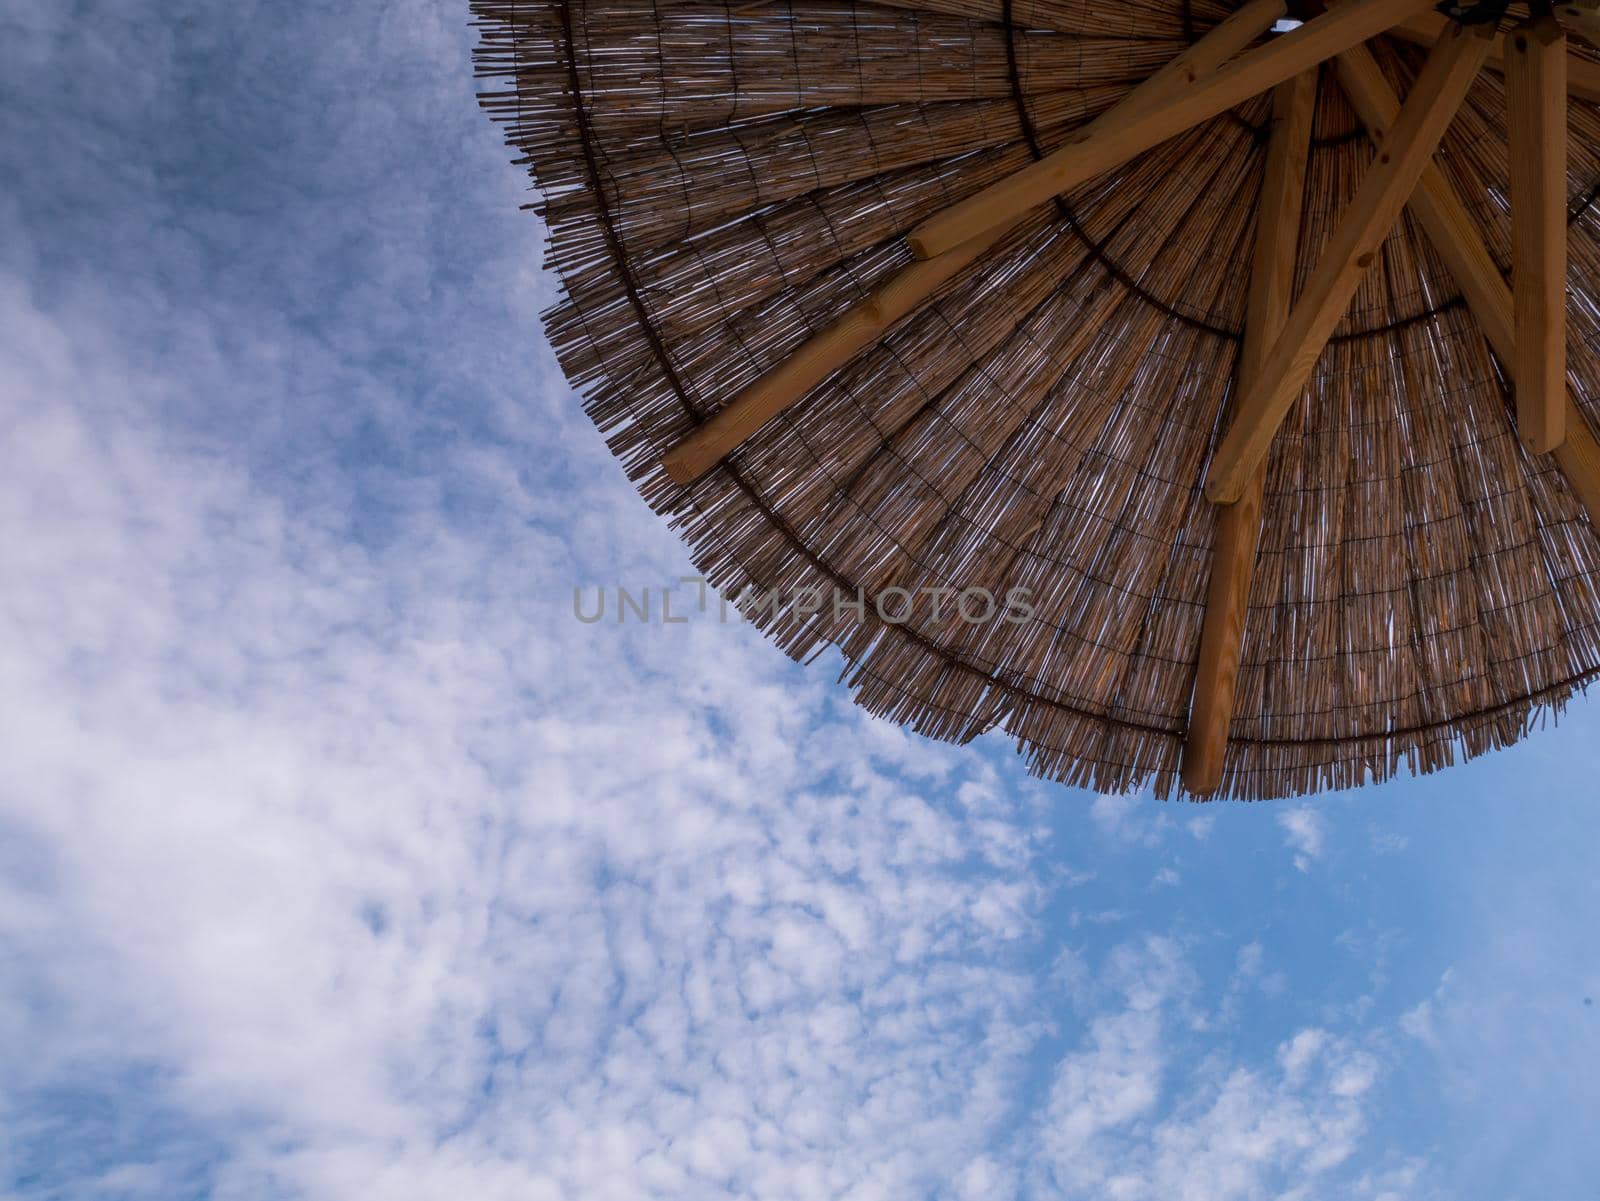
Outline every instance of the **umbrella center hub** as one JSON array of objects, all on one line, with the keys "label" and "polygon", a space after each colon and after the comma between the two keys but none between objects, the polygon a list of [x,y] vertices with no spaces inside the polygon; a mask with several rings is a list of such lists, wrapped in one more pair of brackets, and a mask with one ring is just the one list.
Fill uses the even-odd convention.
[{"label": "umbrella center hub", "polygon": [[[1467,26],[1486,25],[1497,25],[1506,17],[1510,0],[1444,0],[1437,5],[1437,11],[1460,24]],[[1535,3],[1531,5],[1536,14],[1542,8],[1548,10],[1551,5]]]}]

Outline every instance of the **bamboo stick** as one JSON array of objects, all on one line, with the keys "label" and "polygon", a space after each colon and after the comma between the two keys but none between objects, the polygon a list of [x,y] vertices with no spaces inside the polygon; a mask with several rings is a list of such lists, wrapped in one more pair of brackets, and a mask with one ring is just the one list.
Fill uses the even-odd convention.
[{"label": "bamboo stick", "polygon": [[1566,37],[1553,18],[1542,17],[1511,33],[1507,43],[1507,91],[1513,257],[1512,278],[1516,342],[1513,364],[1519,434],[1525,446],[1534,453],[1549,453],[1563,442],[1566,388],[1566,288],[1567,266],[1566,215],[1567,144]]},{"label": "bamboo stick", "polygon": [[848,309],[842,317],[808,340],[774,369],[766,373],[662,456],[665,471],[676,483],[689,484],[701,477],[743,441],[869,345],[1008,233],[1005,229],[988,232],[936,259],[912,263],[866,300]]},{"label": "bamboo stick", "polygon": [[[1258,467],[1239,502],[1221,511],[1214,547],[1195,683],[1181,764],[1181,777],[1186,790],[1202,796],[1220,788],[1239,670],[1264,498],[1265,471]],[[1278,86],[1274,94],[1274,113],[1260,198],[1244,339],[1237,371],[1237,393],[1247,392],[1259,375],[1269,351],[1282,330],[1290,310],[1313,117],[1317,93],[1317,71],[1310,70]]]},{"label": "bamboo stick", "polygon": [[919,259],[936,256],[1117,165],[1135,155],[1278,84],[1391,27],[1398,20],[1428,8],[1430,0],[1348,0],[1337,8],[1242,56],[1208,79],[1196,81],[1155,108],[1116,113],[1114,119],[1088,128],[1076,140],[1012,176],[921,222],[907,240]]},{"label": "bamboo stick", "polygon": [[[1491,348],[1511,372],[1514,368],[1516,343],[1512,295],[1466,206],[1437,165],[1429,163],[1408,205],[1464,296]],[[1337,59],[1338,80],[1370,135],[1377,141],[1400,113],[1401,103],[1367,48],[1357,46]],[[1600,444],[1568,390],[1564,399],[1566,438],[1555,452],[1556,461],[1593,525],[1600,532]]]},{"label": "bamboo stick", "polygon": [[[661,462],[671,480],[684,486],[698,480],[736,447],[860,352],[1006,235],[1016,223],[1015,219],[979,232],[977,236],[939,256],[912,263],[873,293],[804,343],[783,362],[760,377],[669,450]],[[1285,10],[1283,0],[1253,0],[1132,91],[1121,103],[1088,126],[1089,131],[1114,126],[1160,108],[1168,100],[1203,79],[1272,26]]]},{"label": "bamboo stick", "polygon": [[1265,456],[1286,413],[1304,387],[1318,359],[1480,69],[1493,33],[1486,25],[1469,30],[1458,26],[1438,42],[1392,129],[1382,141],[1377,158],[1339,224],[1254,387],[1243,398],[1235,420],[1209,470],[1206,494],[1214,503],[1234,503]]}]

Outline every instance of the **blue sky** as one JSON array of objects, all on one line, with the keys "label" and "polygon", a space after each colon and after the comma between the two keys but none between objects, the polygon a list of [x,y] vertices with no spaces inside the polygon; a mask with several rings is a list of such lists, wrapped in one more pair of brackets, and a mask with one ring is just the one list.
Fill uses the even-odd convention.
[{"label": "blue sky", "polygon": [[537,321],[554,294],[524,182],[473,98],[465,4],[129,3],[0,8],[0,808],[0,1196],[11,1198],[649,1198],[1578,1199],[1600,1191],[1600,902],[1593,823],[1600,717],[1588,700],[1513,750],[1438,776],[1305,803],[1193,806],[1090,795],[1032,782],[998,737],[961,750],[928,743],[855,711],[829,659],[802,670],[737,624],[580,624],[570,615],[574,585],[663,585],[690,571],[683,549],[631,493],[555,369]]}]

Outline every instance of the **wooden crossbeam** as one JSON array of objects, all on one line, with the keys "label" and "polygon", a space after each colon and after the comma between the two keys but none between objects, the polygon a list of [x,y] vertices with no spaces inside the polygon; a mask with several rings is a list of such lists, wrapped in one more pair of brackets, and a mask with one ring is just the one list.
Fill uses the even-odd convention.
[{"label": "wooden crossbeam", "polygon": [[[1438,165],[1429,163],[1407,205],[1464,296],[1491,348],[1510,372],[1515,360],[1515,329],[1512,295],[1469,211]],[[1337,78],[1370,136],[1379,141],[1397,118],[1402,105],[1367,48],[1356,47],[1336,59]],[[1555,453],[1556,462],[1596,530],[1600,532],[1600,443],[1568,391],[1565,398],[1566,439]]]},{"label": "wooden crossbeam", "polygon": [[1214,503],[1234,504],[1263,460],[1288,410],[1304,388],[1318,359],[1459,107],[1484,61],[1493,34],[1489,26],[1455,27],[1440,39],[1391,130],[1380,144],[1376,159],[1343,216],[1252,389],[1242,398],[1233,423],[1210,468],[1204,489]]},{"label": "wooden crossbeam", "polygon": [[[663,468],[676,483],[690,484],[704,475],[745,440],[859,353],[1007,234],[1024,215],[1009,223],[993,226],[966,243],[936,257],[910,264],[738,394],[663,456]],[[1088,136],[1102,135],[1137,114],[1159,109],[1203,80],[1268,30],[1286,11],[1284,0],[1252,0],[1133,90],[1120,103],[1085,128]]]},{"label": "wooden crossbeam", "polygon": [[1549,453],[1563,441],[1566,396],[1567,150],[1566,37],[1554,19],[1545,15],[1506,35],[1506,66],[1513,259],[1512,276],[1516,343],[1513,363],[1519,435],[1530,452]]},{"label": "wooden crossbeam", "polygon": [[1208,80],[1198,82],[1161,107],[1122,115],[1101,129],[1084,133],[1044,158],[918,224],[907,238],[918,259],[935,257],[1132,157],[1290,78],[1430,7],[1430,0],[1346,0],[1336,8],[1302,24],[1299,28],[1239,57]]},{"label": "wooden crossbeam", "polygon": [[[1419,45],[1432,46],[1453,23],[1441,14],[1428,12],[1406,18],[1391,29],[1390,34]],[[1600,65],[1583,58],[1571,57],[1568,64],[1567,88],[1569,95],[1594,103],[1600,103]],[[1498,72],[1504,73],[1504,39],[1496,37],[1485,65]],[[1566,14],[1577,5],[1569,5],[1562,9],[1563,18],[1574,32],[1582,31]]]},{"label": "wooden crossbeam", "polygon": [[[1076,136],[1074,165],[1064,169],[1059,158],[1052,169],[1053,186],[1035,204],[1122,163],[1145,150],[1301,72],[1428,6],[1429,0],[1352,0],[1253,51],[1239,55],[1287,11],[1282,0],[1251,0]],[[913,250],[921,257],[802,345],[790,357],[751,384],[663,456],[664,470],[677,483],[692,484],[756,431],[853,358],[1009,232],[1034,205],[976,220],[977,232],[934,253],[913,238]],[[945,211],[973,213],[970,200]],[[1052,155],[1017,175],[1052,161]]]},{"label": "wooden crossbeam", "polygon": [[[1221,510],[1213,553],[1194,689],[1181,764],[1183,787],[1194,795],[1209,795],[1221,786],[1228,733],[1233,711],[1264,498],[1265,471],[1257,469],[1239,502]],[[1254,383],[1290,312],[1311,131],[1317,93],[1317,73],[1314,69],[1276,87],[1274,109],[1259,204],[1243,344],[1236,372],[1235,393],[1240,395]]]},{"label": "wooden crossbeam", "polygon": [[1583,38],[1592,45],[1600,49],[1600,5],[1594,0],[1575,0],[1561,6],[1558,11],[1561,22],[1572,32]]}]

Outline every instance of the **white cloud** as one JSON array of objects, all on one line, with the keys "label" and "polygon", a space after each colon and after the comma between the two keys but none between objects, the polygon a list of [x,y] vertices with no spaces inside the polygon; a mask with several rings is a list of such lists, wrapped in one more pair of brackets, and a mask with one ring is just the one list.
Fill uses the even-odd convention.
[{"label": "white cloud", "polygon": [[1407,849],[1410,843],[1409,836],[1393,831],[1380,831],[1376,830],[1372,832],[1371,843],[1374,850],[1381,854],[1397,854]]},{"label": "white cloud", "polygon": [[1317,1027],[1301,1030],[1277,1048],[1275,1068],[1232,1063],[1215,1054],[1193,1063],[1183,1053],[1187,1010],[1201,1003],[1193,976],[1177,946],[1168,940],[1125,945],[1100,978],[1118,999],[1090,1022],[1083,1044],[1060,1063],[1038,1130],[1039,1195],[1138,1200],[1176,1197],[1222,1201],[1280,1196],[1366,1195],[1378,1187],[1371,1181],[1336,1185],[1332,1174],[1354,1156],[1368,1121],[1364,1101],[1378,1077],[1378,1059],[1355,1044]]},{"label": "white cloud", "polygon": [[1432,1047],[1438,1047],[1438,1036],[1434,1022],[1432,1001],[1424,1000],[1403,1015],[1399,1021],[1399,1028],[1408,1035]]},{"label": "white cloud", "polygon": [[1103,836],[1112,842],[1128,846],[1153,847],[1160,842],[1169,817],[1158,809],[1165,804],[1145,794],[1099,794],[1090,805],[1090,818]]},{"label": "white cloud", "polygon": [[1086,910],[1074,907],[1069,911],[1068,922],[1071,929],[1114,925],[1128,920],[1135,915],[1129,910],[1115,908]]},{"label": "white cloud", "polygon": [[1298,1032],[1290,1041],[1279,1048],[1278,1059],[1286,1077],[1291,1080],[1297,1080],[1303,1077],[1309,1065],[1320,1055],[1328,1040],[1326,1032],[1315,1027]]},{"label": "white cloud", "polygon": [[1320,858],[1324,852],[1326,829],[1325,820],[1318,811],[1308,806],[1303,805],[1280,810],[1277,820],[1285,835],[1285,842],[1294,851],[1293,862],[1296,869],[1303,873],[1308,871],[1312,862]]}]

